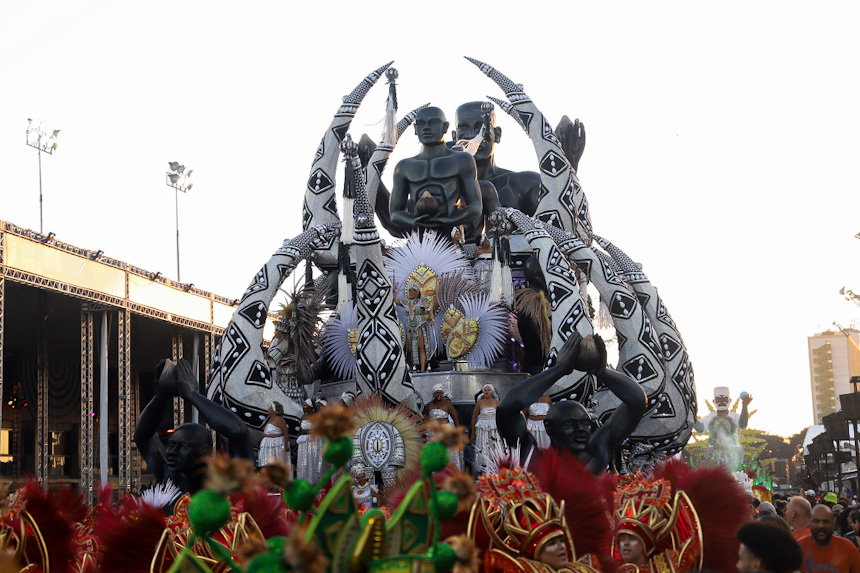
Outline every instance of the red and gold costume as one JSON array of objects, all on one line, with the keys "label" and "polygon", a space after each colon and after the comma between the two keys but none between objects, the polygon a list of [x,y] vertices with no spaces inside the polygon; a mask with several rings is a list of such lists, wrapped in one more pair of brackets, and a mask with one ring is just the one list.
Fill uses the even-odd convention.
[{"label": "red and gold costume", "polygon": [[687,494],[682,491],[673,492],[672,486],[668,480],[645,476],[641,474],[620,476],[614,496],[615,533],[612,550],[615,557],[620,560],[617,544],[619,534],[630,534],[638,540],[643,549],[647,564],[639,566],[629,563],[624,564],[620,570],[633,573],[671,573],[701,568],[703,553],[703,543],[701,525],[695,509]]},{"label": "red and gold costume", "polygon": [[[534,475],[520,468],[503,468],[499,474],[484,474],[479,481],[480,496],[473,506],[469,523],[469,534],[484,551],[484,570],[488,573],[523,573],[578,572],[587,573],[601,570],[592,555],[577,556],[564,515],[564,500],[559,504],[549,494],[542,491]],[[554,569],[539,561],[543,548],[560,539],[564,544],[569,560],[562,568]]]}]

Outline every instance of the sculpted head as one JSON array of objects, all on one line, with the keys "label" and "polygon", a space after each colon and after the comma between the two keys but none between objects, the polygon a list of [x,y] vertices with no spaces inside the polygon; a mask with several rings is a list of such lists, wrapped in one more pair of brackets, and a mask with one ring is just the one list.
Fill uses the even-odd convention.
[{"label": "sculpted head", "polygon": [[427,145],[439,144],[443,142],[445,134],[449,128],[449,124],[444,113],[440,108],[434,107],[427,107],[418,112],[414,124],[416,134],[422,144]]},{"label": "sculpted head", "polygon": [[213,450],[211,433],[202,424],[188,423],[182,425],[173,432],[168,439],[165,451],[166,471],[164,475],[185,491],[194,492],[200,489],[205,475],[205,465]]},{"label": "sculpted head", "polygon": [[589,413],[581,403],[571,400],[555,402],[550,408],[547,416],[544,420],[544,426],[554,446],[565,448],[576,454],[585,452],[591,437],[591,431],[592,419]]},{"label": "sculpted head", "polygon": [[[452,141],[465,140],[471,140],[480,133],[484,121],[481,107],[484,102],[477,101],[465,103],[457,108],[455,118],[456,129],[452,131]],[[474,156],[476,161],[488,158],[493,154],[495,143],[499,143],[502,133],[501,128],[496,126],[495,110],[490,112],[490,120],[493,131],[493,142],[483,141]]]}]

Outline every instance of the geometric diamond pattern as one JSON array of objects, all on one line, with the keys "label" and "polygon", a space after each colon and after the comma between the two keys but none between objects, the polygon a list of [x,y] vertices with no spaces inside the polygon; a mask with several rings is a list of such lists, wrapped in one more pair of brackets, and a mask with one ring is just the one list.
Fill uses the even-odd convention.
[{"label": "geometric diamond pattern", "polygon": [[263,328],[267,317],[267,306],[261,301],[259,301],[251,304],[239,311],[239,314],[245,318],[256,328]]},{"label": "geometric diamond pattern", "polygon": [[572,271],[568,261],[556,246],[552,246],[547,261],[547,271],[552,274],[575,284],[576,282],[576,278]]},{"label": "geometric diamond pattern", "polygon": [[636,298],[625,291],[617,291],[613,293],[609,309],[610,314],[614,317],[626,319],[630,317],[636,308],[637,303]]},{"label": "geometric diamond pattern", "polygon": [[395,368],[402,352],[399,342],[399,332],[396,336],[386,328],[384,324],[378,321],[371,321],[363,331],[359,333],[359,340],[356,351],[356,364],[364,378],[376,389],[383,390],[391,380],[391,375]]},{"label": "geometric diamond pattern", "polygon": [[551,149],[543,157],[540,162],[540,168],[542,172],[554,178],[559,176],[567,170],[567,162],[563,157]]},{"label": "geometric diamond pattern", "polygon": [[667,334],[660,334],[660,342],[663,359],[668,362],[674,358],[682,348],[679,342]]},{"label": "geometric diamond pattern", "polygon": [[372,261],[366,260],[358,273],[357,282],[357,294],[359,300],[372,315],[376,315],[391,293],[391,286],[389,282],[384,270],[380,270]]},{"label": "geometric diamond pattern", "polygon": [[585,317],[584,306],[581,300],[577,300],[576,302],[570,310],[562,320],[557,330],[561,338],[565,341],[574,333],[579,322]]},{"label": "geometric diamond pattern", "polygon": [[313,193],[318,195],[326,192],[330,190],[334,187],[334,183],[327,173],[318,168],[310,176],[307,183],[307,188]]},{"label": "geometric diamond pattern", "polygon": [[574,293],[573,291],[562,285],[551,280],[548,285],[548,290],[550,297],[550,305],[552,310],[555,311],[561,303]]},{"label": "geometric diamond pattern", "polygon": [[654,356],[658,358],[662,356],[662,352],[660,350],[660,346],[654,336],[654,332],[650,321],[647,317],[643,317],[643,326],[638,338],[648,349],[652,351]]},{"label": "geometric diamond pattern", "polygon": [[222,368],[222,380],[228,378],[236,365],[250,350],[250,344],[239,329],[231,324],[222,338],[221,344],[223,348],[226,340],[226,352],[224,352],[224,358]]},{"label": "geometric diamond pattern", "polygon": [[259,361],[255,360],[252,365],[249,373],[244,383],[259,386],[271,389],[272,385],[272,382],[270,370],[268,366]]},{"label": "geometric diamond pattern", "polygon": [[626,373],[640,384],[656,378],[658,374],[647,357],[643,354],[639,354],[630,359],[621,366],[625,373]]}]

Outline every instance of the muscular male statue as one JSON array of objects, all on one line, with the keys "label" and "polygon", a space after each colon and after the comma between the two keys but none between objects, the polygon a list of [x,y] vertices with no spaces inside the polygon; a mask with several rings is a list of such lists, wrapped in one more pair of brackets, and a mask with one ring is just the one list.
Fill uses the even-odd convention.
[{"label": "muscular male statue", "polygon": [[574,334],[567,341],[559,354],[557,361],[552,367],[519,383],[511,389],[497,407],[496,413],[498,432],[512,448],[519,442],[521,455],[525,459],[533,448],[537,447],[535,439],[528,431],[525,420],[519,413],[543,396],[557,380],[575,370],[591,373],[597,375],[599,385],[605,385],[623,402],[602,426],[593,431],[591,416],[581,403],[571,400],[556,402],[550,408],[544,424],[551,441],[552,447],[567,449],[575,455],[595,474],[605,471],[615,449],[636,428],[647,406],[647,398],[644,392],[634,380],[624,374],[606,367],[606,349],[600,336],[594,336],[596,352],[582,349],[586,343],[579,334]]},{"label": "muscular male statue", "polygon": [[170,480],[183,492],[194,493],[202,488],[206,473],[207,458],[214,452],[210,431],[200,424],[192,423],[183,424],[170,435],[165,448],[156,434],[165,409],[173,409],[172,398],[177,395],[192,403],[213,429],[229,439],[228,451],[230,456],[253,459],[253,450],[250,442],[248,428],[236,414],[209,400],[197,391],[197,380],[189,363],[182,359],[176,365],[171,361],[162,360],[156,367],[155,378],[157,382],[155,395],[140,414],[134,434],[135,442],[149,469],[160,483]]},{"label": "muscular male statue", "polygon": [[[481,182],[489,181],[495,189],[501,206],[515,208],[530,216],[534,215],[540,199],[540,187],[541,179],[538,173],[530,171],[515,172],[502,168],[495,163],[494,152],[495,144],[500,143],[502,132],[501,127],[496,126],[495,110],[490,112],[491,133],[485,135],[484,139],[474,156],[477,167],[477,177]],[[454,141],[474,139],[478,134],[485,123],[482,101],[467,102],[457,108],[455,118],[456,129],[451,133]],[[578,119],[569,129],[563,120],[557,129],[558,135],[564,147],[565,152],[575,171],[583,151],[585,138],[584,129]]]},{"label": "muscular male statue", "polygon": [[453,227],[461,225],[474,225],[479,227],[483,209],[481,192],[476,175],[476,163],[470,154],[448,148],[443,141],[449,125],[441,108],[429,107],[419,112],[415,120],[415,131],[423,147],[417,156],[402,160],[395,167],[390,203],[391,222],[401,228],[416,229],[433,229],[447,236]]}]

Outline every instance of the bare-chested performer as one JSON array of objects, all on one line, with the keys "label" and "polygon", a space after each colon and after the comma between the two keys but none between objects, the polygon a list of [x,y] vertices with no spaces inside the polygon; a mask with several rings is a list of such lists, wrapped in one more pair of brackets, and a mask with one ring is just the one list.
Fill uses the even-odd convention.
[{"label": "bare-chested performer", "polygon": [[419,112],[415,121],[415,131],[423,147],[421,153],[414,157],[402,160],[395,167],[390,203],[391,222],[401,228],[414,229],[433,229],[440,233],[449,234],[453,227],[461,225],[479,225],[483,209],[481,193],[476,174],[476,163],[470,154],[448,148],[443,141],[449,126],[443,111],[435,107],[428,107]]}]

